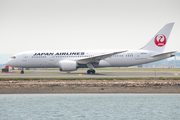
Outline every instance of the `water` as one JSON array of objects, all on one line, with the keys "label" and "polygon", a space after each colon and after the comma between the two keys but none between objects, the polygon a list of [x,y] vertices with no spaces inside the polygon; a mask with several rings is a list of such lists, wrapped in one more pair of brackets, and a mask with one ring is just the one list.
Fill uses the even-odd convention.
[{"label": "water", "polygon": [[5,119],[12,120],[51,120],[121,120],[119,119],[128,120],[176,120],[180,119],[180,94],[0,94],[0,120],[7,120]]}]

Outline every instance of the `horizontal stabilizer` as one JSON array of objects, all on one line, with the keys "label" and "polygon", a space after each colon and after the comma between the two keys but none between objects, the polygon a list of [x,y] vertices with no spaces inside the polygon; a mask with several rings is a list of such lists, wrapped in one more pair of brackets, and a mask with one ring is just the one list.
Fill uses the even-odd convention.
[{"label": "horizontal stabilizer", "polygon": [[153,55],[150,57],[159,57],[159,56],[171,54],[176,52],[178,51],[172,51],[170,52],[162,53]]}]

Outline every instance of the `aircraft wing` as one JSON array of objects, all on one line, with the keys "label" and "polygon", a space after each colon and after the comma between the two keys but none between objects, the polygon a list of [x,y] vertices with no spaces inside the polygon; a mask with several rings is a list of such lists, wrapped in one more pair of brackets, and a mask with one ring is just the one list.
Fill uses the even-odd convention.
[{"label": "aircraft wing", "polygon": [[170,52],[162,53],[153,55],[150,57],[155,57],[165,55],[171,54],[176,52],[178,51],[172,51]]},{"label": "aircraft wing", "polygon": [[96,56],[86,58],[78,59],[77,62],[81,64],[85,64],[93,62],[98,62],[103,59],[110,57],[113,55],[125,52],[129,51],[127,50],[122,50],[124,51],[112,52],[103,54],[95,55]]}]

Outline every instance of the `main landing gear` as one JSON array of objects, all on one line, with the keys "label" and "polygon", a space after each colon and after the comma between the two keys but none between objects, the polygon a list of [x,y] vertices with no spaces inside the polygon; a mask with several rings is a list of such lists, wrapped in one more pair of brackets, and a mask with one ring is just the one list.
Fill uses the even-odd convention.
[{"label": "main landing gear", "polygon": [[95,70],[93,68],[95,67],[91,64],[93,63],[88,63],[87,66],[90,70],[87,70],[87,74],[95,74]]},{"label": "main landing gear", "polygon": [[87,74],[95,74],[95,70],[87,70]]}]

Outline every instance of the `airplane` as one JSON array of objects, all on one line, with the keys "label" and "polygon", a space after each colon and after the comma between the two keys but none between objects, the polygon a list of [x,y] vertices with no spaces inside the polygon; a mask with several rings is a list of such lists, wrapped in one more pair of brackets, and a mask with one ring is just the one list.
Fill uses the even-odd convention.
[{"label": "airplane", "polygon": [[148,44],[143,47],[139,49],[135,49],[111,50],[45,50],[29,51],[23,52],[16,54],[9,59],[6,64],[7,65],[9,66],[21,68],[21,74],[24,74],[23,68],[59,68],[60,71],[64,71],[68,72],[77,70],[79,68],[89,68],[89,70],[87,70],[87,74],[95,74],[95,72],[94,68],[111,67],[126,67],[144,64],[164,59],[169,58],[175,56],[173,53],[177,51],[163,52],[168,40],[171,31],[174,24],[175,23],[168,23],[148,42]]}]

